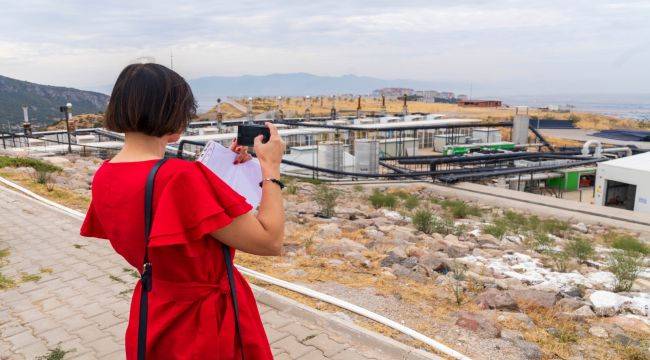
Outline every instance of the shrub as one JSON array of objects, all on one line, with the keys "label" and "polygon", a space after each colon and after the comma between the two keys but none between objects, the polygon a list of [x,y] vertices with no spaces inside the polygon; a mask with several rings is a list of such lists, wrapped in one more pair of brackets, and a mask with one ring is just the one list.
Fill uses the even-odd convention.
[{"label": "shrub", "polygon": [[413,195],[410,195],[404,199],[404,205],[407,209],[411,210],[415,208],[419,205],[420,202],[418,198],[417,197]]},{"label": "shrub", "polygon": [[565,250],[569,255],[574,257],[580,261],[580,262],[584,262],[592,258],[595,252],[594,248],[589,241],[583,238],[575,238],[569,242],[565,249]]},{"label": "shrub", "polygon": [[357,184],[353,186],[353,190],[356,192],[363,192],[364,189],[362,185]]},{"label": "shrub", "polygon": [[615,292],[628,291],[632,288],[633,284],[642,268],[643,260],[642,256],[640,253],[632,251],[615,251],[610,256],[608,269],[616,276]]},{"label": "shrub", "polygon": [[412,219],[413,223],[417,230],[421,231],[427,234],[434,232],[434,220],[435,218],[433,212],[427,209],[419,209],[413,214]]},{"label": "shrub", "polygon": [[26,157],[18,157],[0,156],[0,168],[7,167],[30,167],[37,171],[50,172],[55,172],[62,171],[62,168],[47,162],[37,159],[30,158]]},{"label": "shrub", "polygon": [[625,251],[629,251],[636,252],[641,254],[646,255],[650,254],[650,248],[645,244],[636,238],[628,235],[622,234],[617,234],[608,234],[608,237],[610,237],[611,245],[613,248]]},{"label": "shrub", "polygon": [[505,219],[500,218],[495,220],[494,220],[492,224],[487,225],[483,228],[483,232],[491,235],[498,239],[502,239],[506,234],[508,229],[508,225]]},{"label": "shrub", "polygon": [[453,218],[459,219],[460,218],[466,218],[470,216],[481,216],[481,209],[473,205],[467,204],[466,202],[459,200],[445,200],[441,202],[442,206],[449,211]]},{"label": "shrub", "polygon": [[372,193],[369,197],[369,201],[370,201],[373,207],[378,208],[384,207],[392,209],[396,206],[397,202],[397,197],[392,194],[386,194],[382,192],[378,189],[374,189]]},{"label": "shrub", "polygon": [[561,251],[557,252],[553,251],[549,253],[549,255],[553,263],[553,267],[556,271],[561,272],[568,272],[570,265],[570,260],[571,256],[565,251]]},{"label": "shrub", "polygon": [[541,250],[546,249],[553,245],[554,244],[554,240],[550,237],[549,237],[547,233],[534,233],[533,236],[534,239],[533,246],[536,250]]},{"label": "shrub", "polygon": [[454,260],[451,271],[452,271],[452,280],[453,278],[452,288],[455,300],[457,305],[459,306],[462,304],[464,297],[464,289],[462,281],[464,281],[466,277],[466,273],[467,269],[464,265]]},{"label": "shrub", "polygon": [[287,184],[286,188],[286,192],[291,195],[295,195],[297,192],[298,188],[296,184],[292,182],[291,182]]},{"label": "shrub", "polygon": [[314,199],[320,208],[320,214],[325,217],[332,217],[334,214],[334,208],[336,205],[336,201],[341,192],[328,186],[324,184],[318,186]]}]

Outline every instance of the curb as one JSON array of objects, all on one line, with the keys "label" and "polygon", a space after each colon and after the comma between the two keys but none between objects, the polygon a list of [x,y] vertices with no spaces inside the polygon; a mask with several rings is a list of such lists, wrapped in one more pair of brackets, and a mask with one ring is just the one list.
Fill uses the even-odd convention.
[{"label": "curb", "polygon": [[444,359],[433,354],[420,349],[417,349],[375,332],[368,330],[357,325],[339,318],[332,314],[317,310],[294,300],[278,294],[251,283],[250,285],[255,295],[256,300],[281,312],[301,318],[326,328],[343,334],[349,337],[349,339],[359,342],[370,348],[379,352],[383,355],[382,359],[425,360],[439,360]]}]

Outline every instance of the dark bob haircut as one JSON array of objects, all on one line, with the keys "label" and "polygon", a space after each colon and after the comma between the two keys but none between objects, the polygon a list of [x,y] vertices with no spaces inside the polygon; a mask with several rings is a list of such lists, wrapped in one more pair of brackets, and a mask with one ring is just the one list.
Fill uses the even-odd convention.
[{"label": "dark bob haircut", "polygon": [[105,125],[108,130],[119,132],[138,132],[157,137],[182,132],[187,126],[191,118],[196,115],[196,103],[189,84],[178,74],[172,70],[162,65],[151,63],[129,65],[122,70],[114,86],[105,115]]}]

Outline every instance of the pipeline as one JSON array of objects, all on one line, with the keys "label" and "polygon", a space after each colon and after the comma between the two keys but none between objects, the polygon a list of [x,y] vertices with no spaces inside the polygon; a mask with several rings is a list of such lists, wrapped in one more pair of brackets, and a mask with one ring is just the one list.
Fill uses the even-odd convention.
[{"label": "pipeline", "polygon": [[[361,307],[329,295],[264,274],[236,264],[236,266],[240,272],[251,277],[267,283],[329,303],[380,323],[422,342],[441,352],[455,359],[462,360],[470,360],[472,359],[414,330],[378,314]],[[85,214],[69,208],[45,198],[19,185],[0,177],[0,182],[32,198],[58,210],[76,219],[83,221]]]}]

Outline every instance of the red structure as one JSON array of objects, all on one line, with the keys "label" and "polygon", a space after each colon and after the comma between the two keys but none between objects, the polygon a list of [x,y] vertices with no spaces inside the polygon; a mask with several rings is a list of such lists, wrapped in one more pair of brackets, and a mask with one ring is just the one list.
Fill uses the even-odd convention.
[{"label": "red structure", "polygon": [[499,100],[460,100],[456,103],[460,106],[467,107],[501,107],[503,103]]}]

